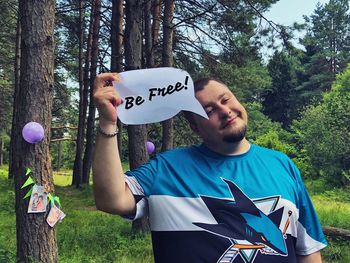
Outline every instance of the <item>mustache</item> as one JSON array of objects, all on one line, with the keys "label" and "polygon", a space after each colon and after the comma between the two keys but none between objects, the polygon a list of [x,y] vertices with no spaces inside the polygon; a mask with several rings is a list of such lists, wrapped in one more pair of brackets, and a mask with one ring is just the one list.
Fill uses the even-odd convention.
[{"label": "mustache", "polygon": [[225,117],[223,122],[220,126],[220,129],[224,129],[225,127],[229,125],[230,122],[234,119],[238,118],[242,118],[242,112],[234,112],[233,114],[226,117]]}]

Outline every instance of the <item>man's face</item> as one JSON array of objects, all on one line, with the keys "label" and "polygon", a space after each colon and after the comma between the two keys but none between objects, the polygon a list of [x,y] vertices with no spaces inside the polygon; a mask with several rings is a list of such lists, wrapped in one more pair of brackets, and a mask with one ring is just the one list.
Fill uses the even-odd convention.
[{"label": "man's face", "polygon": [[245,137],[248,118],[246,110],[240,103],[229,89],[224,85],[215,81],[209,81],[207,85],[200,91],[196,92],[196,97],[208,114],[209,120],[197,115],[194,115],[194,120],[195,124],[191,126],[197,134],[208,144],[215,144],[224,142],[227,143],[233,143],[241,141]]}]

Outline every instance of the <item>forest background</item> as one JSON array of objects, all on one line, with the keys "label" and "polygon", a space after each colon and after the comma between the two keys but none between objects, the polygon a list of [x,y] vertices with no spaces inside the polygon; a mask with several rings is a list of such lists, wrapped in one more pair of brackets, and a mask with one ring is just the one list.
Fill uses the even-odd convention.
[{"label": "forest background", "polygon": [[[205,76],[215,77],[225,82],[247,109],[249,114],[248,139],[253,143],[284,152],[297,164],[311,193],[321,200],[331,198],[338,210],[329,210],[323,215],[324,202],[317,206],[323,225],[350,229],[346,215],[349,210],[350,158],[350,21],[349,4],[347,0],[331,0],[325,4],[318,4],[312,14],[304,17],[304,22],[289,26],[279,25],[263,16],[278,0],[202,1],[170,1],[166,0],[132,1],[106,1],[102,0],[78,1],[41,1],[37,7],[29,1],[0,0],[0,91],[0,163],[8,178],[9,196],[13,198],[10,209],[17,219],[17,253],[0,242],[0,256],[19,259],[26,262],[31,258],[43,261],[48,258],[57,259],[56,231],[37,227],[40,217],[32,218],[27,216],[25,209],[27,201],[22,199],[24,192],[20,188],[24,181],[23,173],[27,165],[33,168],[35,182],[47,183],[53,192],[54,170],[56,186],[63,176],[70,187],[56,189],[62,195],[81,195],[84,191],[91,194],[90,173],[96,121],[98,117],[91,99],[91,88],[95,75],[102,72],[120,72],[133,69],[172,66],[187,70],[194,79]],[[182,116],[161,123],[137,126],[126,126],[119,123],[118,141],[122,159],[128,169],[137,167],[159,152],[200,142],[188,127]],[[46,50],[33,55],[43,59],[43,64],[48,65],[53,61],[52,86],[43,86],[41,90],[33,86],[32,79],[41,74],[30,61],[32,52],[40,52],[36,38],[30,38],[37,33],[46,36],[45,44],[52,48],[52,56],[44,57]],[[40,147],[22,147],[21,129],[25,123],[33,120],[41,122],[44,126],[47,137]],[[341,248],[349,243],[334,237],[335,243],[327,254],[331,261],[348,259]],[[42,21],[52,21],[39,30],[27,20],[42,12]],[[36,239],[38,243],[33,242],[33,234],[44,238],[54,248],[38,254],[41,238]],[[149,156],[145,148],[145,141],[154,142],[157,151]],[[147,222],[135,222],[132,229],[147,231]],[[33,233],[22,234],[24,226],[33,226]],[[52,23],[52,36],[44,29]],[[339,215],[339,221],[332,221],[330,215]],[[59,254],[62,250],[61,236],[58,240]],[[48,104],[40,103],[39,97],[48,100]],[[266,49],[272,56],[266,55]]]}]

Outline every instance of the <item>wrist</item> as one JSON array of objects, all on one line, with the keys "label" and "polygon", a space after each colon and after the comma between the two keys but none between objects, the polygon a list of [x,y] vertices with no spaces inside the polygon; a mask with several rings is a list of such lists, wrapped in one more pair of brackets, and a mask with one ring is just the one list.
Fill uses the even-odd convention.
[{"label": "wrist", "polygon": [[107,130],[103,128],[99,125],[97,128],[98,133],[102,135],[103,137],[110,138],[114,137],[118,134],[119,130],[117,126],[118,125],[113,125],[114,128],[112,130],[111,126],[112,125],[108,126],[108,130]]},{"label": "wrist", "polygon": [[98,125],[100,129],[106,133],[110,134],[115,132],[118,129],[117,124],[116,122],[102,119],[99,119],[99,123]]}]

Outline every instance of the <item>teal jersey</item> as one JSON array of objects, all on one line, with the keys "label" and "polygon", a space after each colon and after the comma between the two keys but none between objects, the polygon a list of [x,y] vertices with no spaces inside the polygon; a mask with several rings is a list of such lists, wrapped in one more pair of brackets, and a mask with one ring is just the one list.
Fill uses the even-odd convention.
[{"label": "teal jersey", "polygon": [[204,145],[200,145],[161,153],[144,165],[135,170],[126,173],[126,180],[137,201],[136,218],[149,214],[155,262],[243,262],[247,263],[272,262],[296,262],[296,255],[307,255],[324,248],[327,244],[315,211],[301,178],[299,170],[285,154],[254,145],[244,155],[226,156],[213,152]]}]

